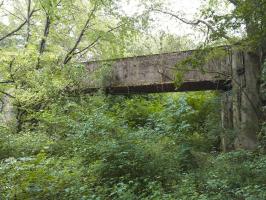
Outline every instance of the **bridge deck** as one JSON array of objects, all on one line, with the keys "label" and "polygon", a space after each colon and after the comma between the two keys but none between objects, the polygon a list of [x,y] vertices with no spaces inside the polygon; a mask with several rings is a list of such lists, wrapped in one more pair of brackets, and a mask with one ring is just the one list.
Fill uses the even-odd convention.
[{"label": "bridge deck", "polygon": [[[230,81],[231,73],[231,59],[230,55],[223,57],[210,60],[200,69],[187,69],[189,68],[176,69],[176,64],[189,57],[192,56],[195,51],[182,51],[184,52],[179,52],[142,56],[132,57],[106,61],[94,61],[86,63],[86,68],[89,75],[91,75],[100,71],[105,71],[105,84],[103,85],[93,81],[89,78],[83,81],[86,87],[85,91],[89,92],[103,86],[107,92],[116,94],[135,93],[150,93],[184,91],[215,90],[223,90],[227,89],[226,84]],[[175,82],[176,70],[183,74],[182,83],[179,88],[173,83]]]}]

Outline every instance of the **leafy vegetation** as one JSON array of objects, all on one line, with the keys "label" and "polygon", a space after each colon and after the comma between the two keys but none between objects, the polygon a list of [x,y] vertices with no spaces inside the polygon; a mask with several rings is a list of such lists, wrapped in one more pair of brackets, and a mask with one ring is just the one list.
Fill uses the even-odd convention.
[{"label": "leafy vegetation", "polygon": [[[224,154],[219,154],[219,129],[217,129],[217,121],[219,112],[213,112],[219,103],[216,94],[196,93],[186,95],[157,95],[138,97],[112,97],[96,96],[57,102],[57,111],[49,109],[44,111],[38,128],[34,130],[26,130],[18,135],[2,130],[1,135],[1,198],[14,199],[141,199],[265,199],[265,187],[265,157],[256,153],[241,151]],[[200,117],[204,114],[205,118]]]},{"label": "leafy vegetation", "polygon": [[[149,12],[143,12],[139,16],[129,17],[119,9],[120,1],[107,0],[93,1],[67,0],[63,1],[49,0],[28,1],[10,1],[13,7],[14,15],[8,13],[8,26],[5,20],[0,20],[0,61],[1,81],[0,85],[1,101],[0,150],[0,199],[14,200],[41,199],[97,200],[106,199],[139,199],[226,200],[230,199],[241,200],[257,200],[266,199],[266,158],[265,154],[266,140],[266,127],[263,123],[260,135],[260,145],[255,152],[240,150],[226,153],[221,151],[221,134],[223,130],[220,121],[220,94],[215,92],[205,92],[141,95],[131,95],[115,96],[107,95],[102,91],[90,95],[83,93],[84,87],[81,80],[88,79],[81,62],[89,58],[98,59],[106,59],[143,54],[157,53],[182,50],[196,45],[187,38],[181,38],[168,34],[153,38],[145,32],[149,25]],[[230,1],[242,4],[235,7],[231,15],[218,16],[215,10],[220,2],[211,0],[203,13],[206,19],[213,19],[210,24],[216,23],[210,39],[211,45],[223,42],[223,36],[232,34],[232,29],[242,28],[244,18],[252,19],[251,24],[255,33],[244,39],[245,43],[262,44],[265,38],[265,4],[264,0],[248,1]],[[110,68],[109,64],[104,64],[101,71],[89,79],[105,86],[108,82]],[[202,55],[198,55],[184,63],[193,67],[200,64]],[[140,3],[147,6],[161,6],[160,2],[151,2],[147,0]],[[261,82],[266,83],[265,69],[261,77]],[[223,52],[217,54],[208,56],[221,56]],[[0,10],[5,10],[0,2]],[[262,6],[256,7],[254,1]]]}]

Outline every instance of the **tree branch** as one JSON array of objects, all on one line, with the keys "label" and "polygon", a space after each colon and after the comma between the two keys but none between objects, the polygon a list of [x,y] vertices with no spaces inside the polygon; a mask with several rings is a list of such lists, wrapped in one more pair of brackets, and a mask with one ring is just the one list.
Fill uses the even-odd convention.
[{"label": "tree branch", "polygon": [[[36,69],[38,69],[40,64],[40,56],[44,53],[45,49],[48,36],[50,32],[51,22],[52,24],[51,20],[51,16],[49,12],[44,8],[46,7],[42,5],[43,8],[45,12],[46,16],[45,25],[44,29],[43,36],[40,43],[39,54],[37,62]],[[59,6],[62,1],[60,0],[59,0],[57,4],[56,3],[56,7]]]},{"label": "tree branch", "polygon": [[0,84],[13,84],[15,82],[12,80],[9,80],[5,81],[0,81]]},{"label": "tree branch", "polygon": [[[13,35],[17,32],[22,28],[23,28],[23,26],[27,23],[28,19],[27,19],[22,23],[17,27],[17,28],[5,35],[0,38],[0,42],[1,41]],[[29,17],[31,18],[34,13],[38,11],[36,10],[32,10],[30,13]]]},{"label": "tree branch", "polygon": [[44,30],[43,36],[40,43],[39,54],[37,61],[36,68],[37,69],[41,68],[40,67],[40,58],[43,53],[44,53],[46,45],[47,38],[49,34],[51,22],[49,13],[45,12],[46,14],[46,20]]},{"label": "tree branch", "polygon": [[42,39],[40,43],[40,45],[39,54],[42,55],[45,49],[47,37],[48,37],[50,29],[51,21],[49,14],[47,12],[46,17],[46,19],[44,31]]},{"label": "tree branch", "polygon": [[189,21],[177,15],[170,12],[165,11],[157,9],[152,9],[152,11],[154,11],[169,15],[176,18],[177,19],[186,24],[196,26],[200,24],[201,23],[205,25],[210,28],[210,29],[214,31],[213,27],[208,23],[204,21],[199,19],[195,21]]},{"label": "tree branch", "polygon": [[4,102],[1,98],[0,100],[1,104],[0,109],[0,113],[2,113],[4,108]]},{"label": "tree branch", "polygon": [[[11,12],[5,8],[3,8],[4,11],[18,19],[22,21],[23,21],[27,18],[23,17],[23,18],[19,16],[18,16],[15,14]],[[7,15],[6,14],[6,16],[7,16]]]},{"label": "tree branch", "polygon": [[238,5],[238,4],[237,0],[228,0],[228,1],[236,6]]},{"label": "tree branch", "polygon": [[[199,26],[197,25],[202,24],[204,25],[210,30],[213,32],[217,33],[217,32],[212,26],[212,25],[205,21],[200,19],[198,19],[194,21],[190,21],[170,12],[165,11],[157,9],[152,9],[152,11],[154,11],[169,15],[177,19],[186,24],[194,26]],[[229,37],[225,35],[221,37],[224,37],[225,39],[229,39]]]},{"label": "tree branch", "polygon": [[9,97],[14,98],[16,97],[6,92],[2,91],[0,91],[0,93],[1,93]]},{"label": "tree branch", "polygon": [[[0,80],[0,84],[15,84],[15,80],[12,73],[12,67],[15,60],[14,58],[10,63],[9,66],[9,68],[10,72],[9,70],[11,80],[1,81]],[[1,93],[8,96],[12,98],[16,98],[14,96],[6,92],[2,91],[0,91],[0,93]]]},{"label": "tree branch", "polygon": [[30,16],[31,4],[31,0],[28,0],[28,4],[27,15],[27,31],[26,42],[25,47],[27,47],[29,41],[30,35]]},{"label": "tree branch", "polygon": [[[103,37],[105,36],[103,35],[98,36],[92,43],[91,43],[86,47],[81,50],[77,52],[74,52],[73,55],[76,55],[85,51],[92,47]],[[111,32],[121,27],[123,25],[121,24],[117,26],[110,29],[106,32],[104,33],[106,34]]]},{"label": "tree branch", "polygon": [[[13,83],[16,83],[14,76],[14,74],[12,72],[12,68],[15,61],[15,58],[13,58],[9,65],[9,72],[11,80]],[[17,85],[15,85],[15,88],[17,88]]]},{"label": "tree branch", "polygon": [[85,33],[85,31],[86,31],[93,16],[97,9],[97,5],[95,5],[93,9],[90,13],[87,20],[86,21],[74,45],[71,49],[66,55],[64,60],[64,64],[67,64],[72,58],[74,54],[73,54],[76,49],[81,41]]}]

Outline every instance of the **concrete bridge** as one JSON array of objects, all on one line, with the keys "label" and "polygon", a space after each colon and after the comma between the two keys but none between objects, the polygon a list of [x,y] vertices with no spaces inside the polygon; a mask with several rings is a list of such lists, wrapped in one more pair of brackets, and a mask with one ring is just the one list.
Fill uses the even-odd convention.
[{"label": "concrete bridge", "polygon": [[[261,105],[259,96],[260,76],[260,67],[259,56],[250,52],[245,52],[228,48],[221,47],[225,53],[220,56],[212,56],[202,62],[196,67],[191,66],[183,67],[183,65],[177,65],[177,63],[193,58],[201,60],[203,56],[200,51],[187,51],[135,57],[118,59],[105,61],[96,61],[84,63],[86,67],[87,72],[80,82],[84,91],[89,93],[102,88],[107,92],[113,94],[130,94],[166,92],[212,90],[217,90],[221,91],[221,125],[223,128],[221,135],[224,152],[233,148],[254,149],[258,146],[257,134],[259,130],[260,114]],[[10,117],[10,113],[16,115],[13,107],[5,106],[2,115],[5,122],[12,120],[16,121],[15,117]],[[182,82],[178,81],[179,87],[176,86],[175,81],[177,73],[180,80],[182,74]],[[4,100],[11,105],[10,97],[6,96]],[[236,136],[233,142],[231,135],[232,131]],[[92,79],[97,73],[104,75]],[[5,120],[6,117],[11,120]]]},{"label": "concrete bridge", "polygon": [[[85,92],[91,92],[100,88],[104,88],[107,93],[116,94],[153,93],[164,92],[218,90],[222,91],[221,110],[221,124],[224,130],[221,134],[224,152],[233,148],[255,149],[257,146],[257,133],[259,129],[259,119],[260,101],[258,89],[259,87],[259,64],[257,56],[249,52],[244,52],[228,48],[220,47],[225,49],[225,55],[207,60],[203,65],[195,68],[191,67],[187,68],[177,68],[176,65],[188,58],[195,56],[199,51],[187,51],[161,54],[126,58],[104,61],[95,61],[85,63],[88,76],[83,82],[85,88]],[[91,80],[89,77],[93,74],[100,70],[105,71],[103,85]],[[175,81],[176,74],[183,74],[182,83],[176,88]],[[230,138],[230,129],[237,134],[233,142]],[[223,92],[231,88],[231,92]]]},{"label": "concrete bridge", "polygon": [[[109,68],[108,75],[105,77],[107,84],[103,86],[93,82],[89,81],[85,83],[87,86],[87,92],[100,87],[104,87],[108,93],[114,94],[141,93],[176,92],[196,91],[211,90],[224,90],[228,89],[228,84],[230,83],[232,72],[232,64],[230,51],[226,56],[219,58],[211,59],[200,68],[176,68],[176,64],[181,62],[197,53],[196,51],[182,51],[184,52],[179,52],[142,56],[132,57],[113,60],[88,62],[87,64],[86,62],[88,74],[91,74],[100,70],[107,64],[109,64]],[[175,83],[176,75],[178,72],[183,77],[178,88]]]}]

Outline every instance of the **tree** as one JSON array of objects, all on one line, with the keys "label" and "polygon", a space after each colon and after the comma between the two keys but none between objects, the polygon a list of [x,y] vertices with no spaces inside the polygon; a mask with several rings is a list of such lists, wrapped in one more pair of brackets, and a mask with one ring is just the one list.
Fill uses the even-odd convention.
[{"label": "tree", "polygon": [[85,78],[81,62],[93,59],[104,59],[117,57],[123,55],[125,40],[129,40],[143,28],[144,28],[149,15],[145,12],[133,17],[129,17],[119,10],[119,0],[88,1],[88,0],[20,0],[18,1],[10,0],[4,2],[0,8],[4,16],[0,22],[0,45],[1,49],[0,54],[1,71],[0,92],[3,98],[7,98],[3,101],[5,113],[8,112],[10,101],[17,109],[16,117],[18,132],[22,127],[22,121],[25,120],[31,123],[36,123],[36,117],[27,118],[27,114],[33,114],[46,106],[61,95],[69,94],[73,88],[77,89],[81,87],[78,79]]}]

